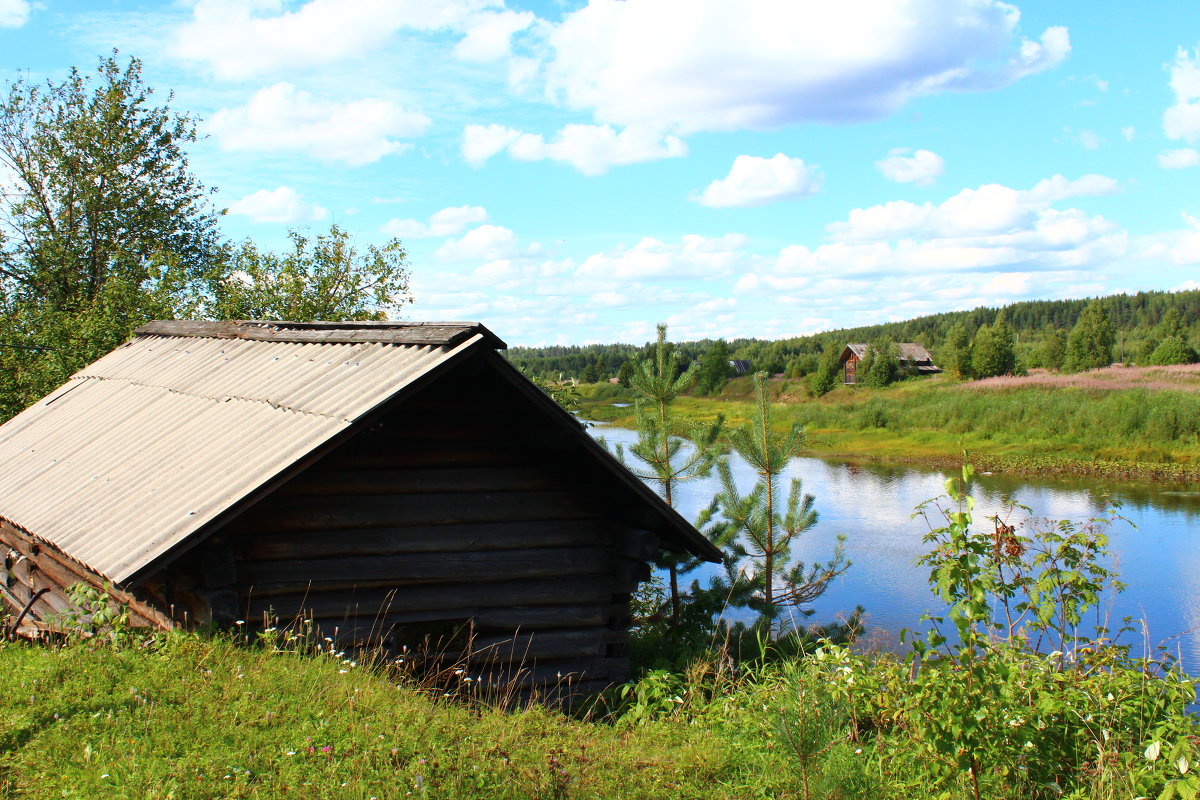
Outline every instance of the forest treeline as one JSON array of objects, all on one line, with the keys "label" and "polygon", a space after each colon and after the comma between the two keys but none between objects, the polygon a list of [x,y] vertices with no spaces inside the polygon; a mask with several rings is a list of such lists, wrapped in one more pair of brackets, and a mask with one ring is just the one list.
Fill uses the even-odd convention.
[{"label": "forest treeline", "polygon": [[[729,360],[748,361],[750,372],[761,371],[797,379],[818,371],[823,353],[851,342],[873,342],[885,336],[896,342],[917,342],[931,351],[936,362],[951,349],[946,341],[956,325],[961,325],[971,339],[986,326],[993,326],[1002,309],[1009,329],[1013,332],[1017,371],[1052,365],[1044,363],[1049,338],[1065,341],[1092,299],[1025,301],[1002,307],[985,307],[930,315],[902,321],[835,330],[779,340],[735,339],[720,343],[711,339],[676,342],[682,369],[715,350],[726,354]],[[1176,327],[1191,349],[1200,351],[1200,289],[1174,292],[1150,291],[1097,298],[1097,302],[1114,329],[1113,360],[1126,363],[1147,363],[1161,341],[1164,322]],[[582,346],[516,347],[508,351],[509,360],[531,374],[547,378],[562,376],[590,383],[620,376],[624,364],[636,357],[650,357],[654,344],[639,345],[625,344],[599,344]]]}]

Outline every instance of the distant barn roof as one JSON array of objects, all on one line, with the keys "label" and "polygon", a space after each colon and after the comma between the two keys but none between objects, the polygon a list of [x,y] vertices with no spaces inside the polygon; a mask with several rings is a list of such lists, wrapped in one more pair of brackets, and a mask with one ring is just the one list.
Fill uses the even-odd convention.
[{"label": "distant barn roof", "polygon": [[[229,511],[308,460],[372,411],[408,392],[466,353],[502,349],[506,345],[479,323],[331,323],[171,321],[151,323],[137,330],[135,338],[72,376],[67,383],[0,427],[0,515],[118,584],[132,579],[183,541],[223,520]],[[711,546],[649,490],[629,475],[630,489],[650,503],[686,548],[711,559]],[[551,411],[571,420],[547,399]]]},{"label": "distant barn roof", "polygon": [[[927,349],[917,343],[906,342],[897,344],[900,360],[915,362],[932,362],[932,356]],[[845,346],[861,359],[865,354],[870,344],[864,343],[850,343]]]}]

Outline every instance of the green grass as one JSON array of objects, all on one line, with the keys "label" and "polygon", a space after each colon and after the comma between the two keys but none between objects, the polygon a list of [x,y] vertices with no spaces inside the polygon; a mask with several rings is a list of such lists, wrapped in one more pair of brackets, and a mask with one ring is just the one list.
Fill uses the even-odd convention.
[{"label": "green grass", "polygon": [[[778,424],[805,426],[813,455],[949,464],[958,462],[964,449],[980,468],[1029,473],[1053,473],[1189,481],[1200,480],[1200,393],[1147,388],[1098,389],[1071,387],[1020,386],[982,390],[940,379],[902,382],[884,390],[844,386],[817,400],[806,396],[799,381],[777,381],[774,390],[782,405],[775,415]],[[751,408],[745,379],[733,380],[718,397],[681,397],[676,410],[687,419],[709,420],[721,412],[732,425],[747,421]],[[625,425],[633,424],[630,410],[613,408],[609,399],[585,399],[583,416]]]},{"label": "green grass", "polygon": [[[681,674],[652,672],[632,688],[620,715],[579,719],[539,707],[509,711],[450,699],[334,656],[276,652],[182,634],[156,640],[153,645],[114,650],[79,643],[55,648],[13,643],[0,644],[0,798],[511,798],[517,800],[568,800],[582,798],[821,798],[823,800],[887,800],[920,796],[955,798],[969,795],[966,776],[931,757],[907,718],[922,711],[905,665],[883,655],[879,661],[834,650],[834,657],[732,668],[724,661],[701,662]],[[1130,797],[1153,786],[1155,796],[1173,773],[1166,759],[1152,765],[1141,754],[1152,739],[1177,739],[1193,762],[1196,723],[1178,703],[1125,728],[1113,727],[1139,708],[1138,696],[1126,700],[1120,685],[1151,698],[1156,691],[1136,670],[1110,683],[1103,669],[1088,678],[1069,673],[1060,696],[1057,682],[1046,687],[1057,699],[1045,707],[1048,697],[995,712],[1029,720],[1020,735],[1059,741],[1056,726],[1045,729],[1037,718],[1061,719],[1081,740],[1062,762],[1049,765],[1070,797]],[[1020,771],[984,775],[985,798],[1063,797],[1027,783]],[[1099,768],[1091,760],[1098,745],[1115,756]],[[1107,708],[1116,692],[1126,717]],[[1091,727],[1083,719],[1114,719]]]},{"label": "green grass", "polygon": [[791,774],[766,742],[723,740],[711,729],[662,721],[630,726],[581,722],[542,708],[514,711],[456,703],[335,657],[266,651],[179,634],[149,649],[52,648],[0,643],[0,797],[41,798],[402,798],[608,798],[765,797],[788,788]]}]

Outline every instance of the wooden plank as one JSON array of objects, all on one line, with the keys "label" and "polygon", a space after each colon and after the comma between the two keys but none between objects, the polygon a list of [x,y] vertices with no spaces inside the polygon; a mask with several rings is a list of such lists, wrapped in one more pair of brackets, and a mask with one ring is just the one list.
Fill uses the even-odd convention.
[{"label": "wooden plank", "polygon": [[463,493],[550,490],[561,486],[563,482],[547,470],[533,467],[510,467],[502,469],[470,466],[455,468],[354,470],[318,469],[310,470],[282,488],[279,495],[394,494],[435,493]]},{"label": "wooden plank", "polygon": [[262,585],[244,588],[240,595],[248,598],[248,614],[257,620],[263,613],[287,611],[290,616],[302,608],[323,608],[355,601],[363,608],[378,609],[390,603],[390,608],[403,610],[471,608],[491,605],[500,606],[602,602],[610,596],[610,578],[605,575],[581,575],[572,577],[537,581],[517,580],[500,580],[401,586],[392,585],[381,588],[355,592],[353,585],[328,587],[323,586],[285,585],[290,591],[285,594],[269,594]]},{"label": "wooden plank", "polygon": [[543,548],[528,550],[423,554],[409,554],[398,556],[350,556],[332,559],[310,559],[289,561],[245,562],[241,571],[247,584],[293,582],[308,578],[317,586],[323,581],[418,580],[484,580],[499,575],[509,578],[533,578],[591,574],[607,571],[611,565],[611,551],[602,547],[579,548]]},{"label": "wooden plank", "polygon": [[51,584],[61,588],[64,607],[68,607],[65,590],[75,583],[84,583],[104,590],[117,602],[127,605],[135,618],[135,624],[144,624],[166,630],[175,626],[165,613],[135,594],[112,586],[108,581],[59,551],[56,547],[35,541],[27,534],[6,523],[0,522],[0,532],[13,548],[31,557],[37,567],[39,580],[45,579]]},{"label": "wooden plank", "polygon": [[9,571],[9,576],[11,580],[27,587],[32,587],[36,570],[36,562],[29,556],[23,553],[19,553],[13,561],[12,567]]},{"label": "wooden plank", "polygon": [[472,495],[468,504],[458,494],[390,495],[307,497],[291,497],[252,510],[251,527],[265,532],[418,525],[439,525],[486,522],[525,521],[567,518],[599,517],[599,510],[577,493],[564,491],[479,493]]},{"label": "wooden plank", "polygon": [[238,557],[246,561],[331,557],[354,555],[475,551],[514,549],[525,547],[572,547],[605,545],[611,537],[612,524],[602,520],[552,520],[546,521],[485,523],[454,525],[342,529],[256,535],[249,530]]}]

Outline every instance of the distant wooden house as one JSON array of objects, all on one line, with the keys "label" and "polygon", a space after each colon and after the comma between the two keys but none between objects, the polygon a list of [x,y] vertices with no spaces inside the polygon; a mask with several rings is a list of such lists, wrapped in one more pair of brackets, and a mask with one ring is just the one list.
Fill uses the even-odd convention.
[{"label": "distant wooden house", "polygon": [[631,594],[663,550],[717,561],[720,554],[702,535],[590,438],[578,423],[495,352],[506,345],[475,323],[222,323],[150,322],[132,340],[71,377],[67,383],[0,427],[0,600],[25,629],[49,628],[70,605],[67,589],[77,582],[101,588],[129,607],[135,624],[163,629],[199,623],[259,625],[305,618],[344,645],[416,646],[431,634],[453,642],[453,655],[489,671],[520,669],[525,686],[539,686],[573,674],[578,690],[594,689],[626,677]]},{"label": "distant wooden house", "polygon": [[[934,364],[930,353],[921,345],[909,342],[898,344],[901,369],[918,374],[939,374],[942,370]],[[866,354],[869,345],[865,343],[850,343],[845,346],[839,358],[842,367],[845,385],[857,383],[857,370],[858,364]]]}]

